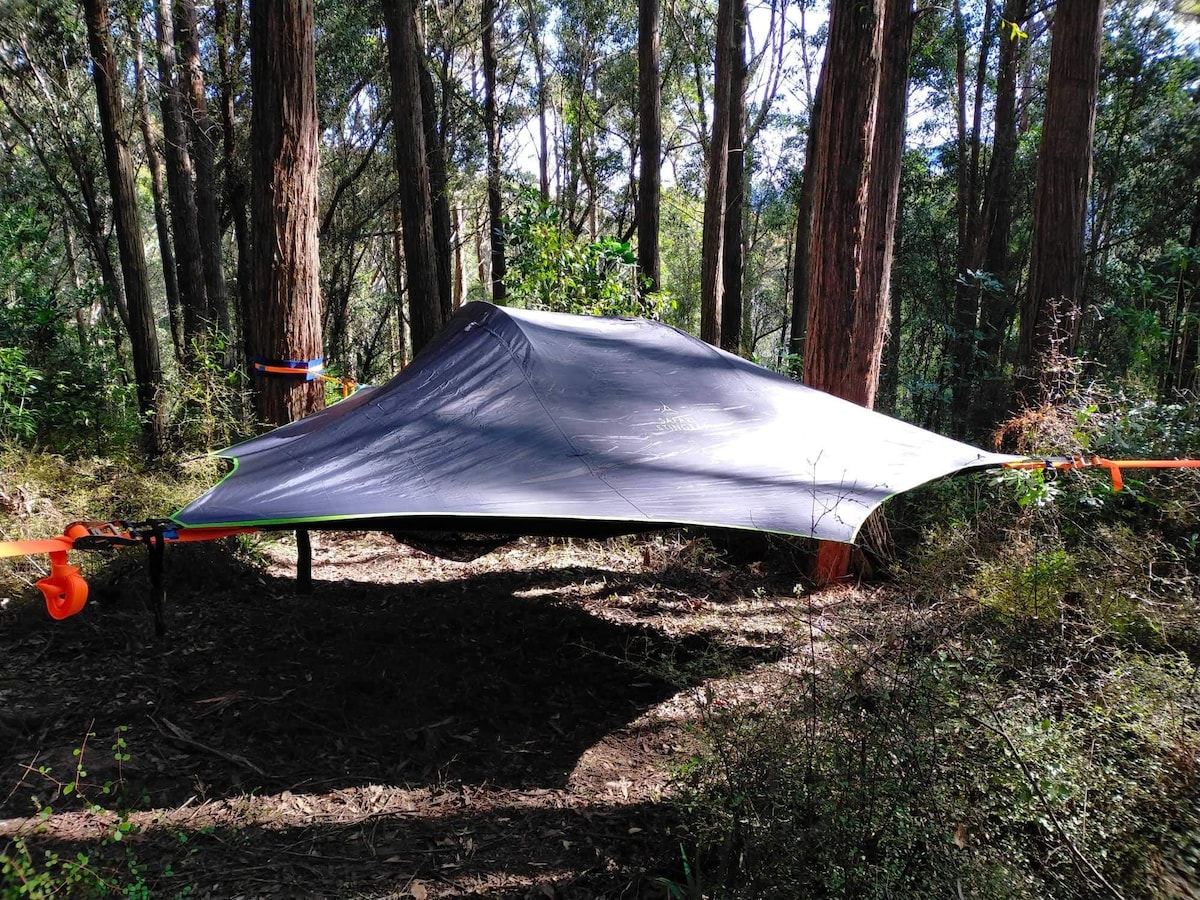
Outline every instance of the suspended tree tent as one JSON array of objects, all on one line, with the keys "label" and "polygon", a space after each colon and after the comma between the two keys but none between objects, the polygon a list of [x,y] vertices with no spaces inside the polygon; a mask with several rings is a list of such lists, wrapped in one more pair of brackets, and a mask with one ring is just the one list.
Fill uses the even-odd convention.
[{"label": "suspended tree tent", "polygon": [[472,302],[407,369],[382,387],[365,390],[321,412],[221,452],[236,468],[225,480],[171,518],[184,527],[325,525],[480,532],[574,534],[594,531],[629,532],[674,525],[723,526],[851,542],[868,514],[887,497],[953,471],[1001,464],[1016,459],[970,447],[810,389],[662,324],[640,319],[586,317],[511,309]]},{"label": "suspended tree tent", "polygon": [[1119,478],[1118,464],[1103,460],[1034,461],[979,450],[808,388],[657,322],[630,318],[597,318],[518,310],[473,303],[466,306],[408,368],[383,386],[365,389],[319,413],[220,452],[235,468],[223,481],[169,519],[151,523],[76,524],[51,541],[0,543],[0,555],[52,553],[53,573],[40,583],[52,615],[66,616],[82,607],[87,588],[66,558],[66,550],[142,541],[151,548],[151,574],[157,578],[166,541],[207,539],[242,530],[329,528],[377,529],[403,533],[462,532],[494,534],[607,535],[675,526],[717,526],[852,542],[865,519],[885,498],[936,478],[965,470],[1002,466],[1105,465]]}]

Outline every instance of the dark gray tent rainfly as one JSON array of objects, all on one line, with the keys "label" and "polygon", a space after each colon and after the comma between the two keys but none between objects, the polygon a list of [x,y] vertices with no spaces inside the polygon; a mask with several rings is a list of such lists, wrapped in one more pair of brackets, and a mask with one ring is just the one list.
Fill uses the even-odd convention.
[{"label": "dark gray tent rainfly", "polygon": [[221,452],[237,464],[229,477],[172,517],[181,526],[286,526],[562,535],[634,532],[675,525],[722,526],[851,542],[869,513],[888,497],[933,479],[967,469],[993,467],[1018,458],[977,449],[810,389],[662,324],[640,319],[586,317],[511,309],[475,302],[466,306],[406,370],[383,386],[361,391],[319,413]]}]

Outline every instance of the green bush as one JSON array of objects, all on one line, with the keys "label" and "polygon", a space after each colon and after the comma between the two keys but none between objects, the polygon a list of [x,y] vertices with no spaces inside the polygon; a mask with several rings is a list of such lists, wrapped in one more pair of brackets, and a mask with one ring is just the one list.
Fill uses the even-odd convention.
[{"label": "green bush", "polygon": [[[889,505],[891,532],[900,536],[891,564],[896,580],[878,591],[861,621],[847,602],[816,637],[802,616],[785,673],[768,694],[733,706],[706,704],[696,731],[700,750],[679,773],[680,797],[690,840],[684,847],[691,871],[709,897],[879,897],[922,896],[1065,898],[1169,896],[1200,882],[1200,594],[1200,477],[1196,472],[1128,472],[1127,489],[1116,493],[1104,472],[1018,473],[942,480]],[[1185,457],[1200,449],[1197,406],[1133,401],[1090,388],[1084,403],[1039,409],[1009,424],[1021,453],[1103,453],[1115,457]]]},{"label": "green bush", "polygon": [[509,257],[505,284],[511,304],[529,308],[580,314],[660,317],[665,303],[663,296],[642,298],[636,279],[636,258],[628,242],[606,237],[593,241],[583,240],[565,228],[553,207],[541,201],[536,192],[526,190],[519,195],[516,210],[504,223]]}]

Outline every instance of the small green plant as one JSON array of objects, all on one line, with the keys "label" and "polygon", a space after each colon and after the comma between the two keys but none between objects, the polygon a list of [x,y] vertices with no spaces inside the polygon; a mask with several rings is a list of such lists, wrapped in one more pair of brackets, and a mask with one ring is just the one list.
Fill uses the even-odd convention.
[{"label": "small green plant", "polygon": [[23,351],[16,347],[0,347],[0,438],[23,440],[31,440],[37,433],[37,424],[33,411],[32,397],[36,394],[41,377],[39,372],[26,364]]},{"label": "small green plant", "polygon": [[[52,848],[37,849],[36,844],[42,825],[35,825],[16,834],[6,846],[0,847],[0,897],[36,900],[65,895],[83,897],[123,897],[135,900],[149,900],[154,890],[146,868],[127,841],[138,831],[128,804],[124,766],[132,759],[127,737],[129,727],[122,725],[115,728],[110,749],[116,768],[115,777],[99,782],[88,781],[87,761],[90,743],[98,736],[89,730],[73,753],[74,765],[66,779],[60,779],[45,765],[32,770],[54,787],[55,796],[80,805],[87,814],[104,823],[104,834],[96,846],[65,856]],[[47,823],[55,812],[51,805],[38,803],[38,823]],[[162,879],[176,878],[168,864],[162,872]],[[185,888],[174,896],[183,896],[190,892]]]},{"label": "small green plant", "polygon": [[679,848],[680,853],[683,881],[679,882],[665,876],[661,876],[655,879],[655,883],[665,890],[669,900],[700,900],[705,896],[702,879],[688,856],[686,848],[681,844]]}]

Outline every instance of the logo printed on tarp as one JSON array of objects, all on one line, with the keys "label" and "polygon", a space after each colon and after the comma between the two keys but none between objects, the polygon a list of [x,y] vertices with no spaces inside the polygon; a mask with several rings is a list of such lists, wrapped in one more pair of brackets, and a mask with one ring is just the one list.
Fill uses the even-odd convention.
[{"label": "logo printed on tarp", "polygon": [[683,432],[700,431],[701,427],[692,416],[685,414],[680,414],[664,404],[658,412],[667,414],[660,416],[656,424],[659,431],[668,432]]}]

